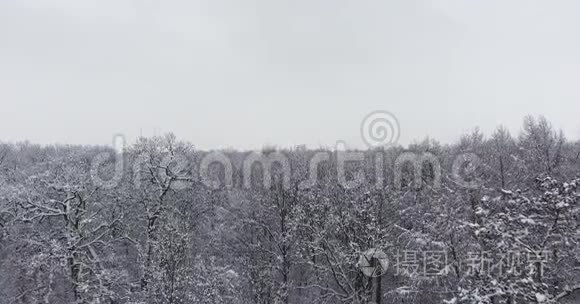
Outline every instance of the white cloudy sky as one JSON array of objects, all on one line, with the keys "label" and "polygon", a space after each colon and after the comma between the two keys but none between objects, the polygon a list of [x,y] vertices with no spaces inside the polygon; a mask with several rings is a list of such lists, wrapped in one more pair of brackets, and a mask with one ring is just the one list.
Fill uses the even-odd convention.
[{"label": "white cloudy sky", "polygon": [[140,134],[151,135],[170,131],[202,148],[221,147],[256,148],[268,143],[285,146],[303,143],[313,146],[330,146],[340,139],[353,146],[360,146],[359,126],[366,113],[381,109],[394,113],[400,119],[402,144],[428,135],[443,141],[454,141],[461,133],[477,126],[488,133],[500,122],[517,132],[525,114],[543,114],[571,138],[580,138],[580,1],[482,0],[478,1],[424,0],[410,1],[278,0],[0,0],[0,141],[29,140],[42,143],[108,144],[115,133],[125,134],[130,141]]}]

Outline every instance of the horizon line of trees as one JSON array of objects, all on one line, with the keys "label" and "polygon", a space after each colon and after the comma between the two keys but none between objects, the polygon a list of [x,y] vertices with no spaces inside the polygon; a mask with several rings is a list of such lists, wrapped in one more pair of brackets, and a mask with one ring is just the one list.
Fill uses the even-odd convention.
[{"label": "horizon line of trees", "polygon": [[[501,126],[487,138],[477,129],[461,137],[458,142],[444,145],[430,138],[404,147],[392,147],[364,152],[369,162],[351,162],[345,169],[350,180],[365,175],[359,187],[345,188],[338,182],[336,157],[331,156],[317,167],[317,182],[310,188],[299,187],[310,171],[309,161],[318,150],[299,148],[282,150],[291,163],[292,173],[287,188],[280,166],[273,166],[270,187],[263,187],[265,170],[258,163],[251,168],[251,187],[211,188],[204,185],[194,171],[207,153],[171,135],[142,138],[123,151],[123,176],[113,188],[94,183],[93,160],[106,151],[112,156],[101,163],[98,172],[105,179],[114,177],[118,167],[112,149],[103,147],[59,145],[43,146],[26,143],[0,143],[0,304],[70,303],[74,304],[249,303],[263,304],[318,303],[425,303],[472,304],[577,303],[580,290],[580,141],[569,141],[544,118],[525,117],[522,130],[516,137]],[[381,278],[366,278],[357,265],[360,255],[371,248],[380,248],[391,258],[403,251],[443,251],[449,254],[443,276],[397,275],[392,268]],[[529,253],[548,252],[548,259],[511,272],[493,273],[460,271],[472,252],[486,252],[493,256],[504,256],[514,252]],[[418,173],[411,164],[403,165],[400,188],[384,181],[384,172],[393,172],[397,157],[408,151],[434,154],[442,167],[441,187],[434,187],[436,168],[426,161]],[[244,152],[225,151],[233,166],[232,184],[242,186]],[[470,188],[453,178],[455,156],[467,153],[477,153],[477,162],[466,161],[458,170]],[[214,163],[207,174],[226,184],[226,168]],[[265,155],[279,151],[269,146],[261,151]],[[377,163],[375,151],[380,151],[381,159]],[[417,173],[423,183],[416,185]]]}]

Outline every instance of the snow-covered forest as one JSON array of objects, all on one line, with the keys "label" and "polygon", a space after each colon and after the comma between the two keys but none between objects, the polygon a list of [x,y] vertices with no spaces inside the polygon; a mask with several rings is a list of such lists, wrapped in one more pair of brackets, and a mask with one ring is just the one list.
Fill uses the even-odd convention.
[{"label": "snow-covered forest", "polygon": [[[213,303],[265,304],[282,303],[382,303],[453,304],[580,303],[580,143],[569,140],[543,117],[526,117],[518,134],[512,134],[502,127],[487,135],[475,129],[451,144],[428,138],[405,147],[394,146],[364,151],[339,151],[298,147],[290,149],[264,148],[260,153],[243,151],[204,151],[171,135],[141,138],[119,153],[109,147],[85,146],[42,146],[29,143],[4,143],[0,145],[0,304],[62,304]],[[379,276],[367,276],[361,269],[361,256],[370,249],[382,250],[388,258],[388,265]]]}]

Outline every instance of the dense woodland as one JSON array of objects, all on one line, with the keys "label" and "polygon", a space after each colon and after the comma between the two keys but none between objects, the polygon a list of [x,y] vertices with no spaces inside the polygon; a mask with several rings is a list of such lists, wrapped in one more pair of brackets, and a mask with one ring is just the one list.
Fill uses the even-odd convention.
[{"label": "dense woodland", "polygon": [[[259,163],[245,171],[244,164],[251,152],[218,151],[231,162],[231,169],[204,157],[213,151],[201,151],[171,135],[139,139],[120,154],[108,147],[80,146],[43,146],[27,143],[4,143],[0,145],[0,304],[85,303],[216,303],[262,304],[279,303],[470,303],[580,303],[580,142],[569,141],[544,118],[526,117],[519,134],[511,134],[502,126],[490,135],[474,130],[451,145],[429,139],[404,147],[389,147],[363,151],[363,161],[351,161],[341,169],[339,151],[299,147],[291,149],[264,148],[261,155],[282,155],[289,160],[291,175],[285,179],[285,167],[274,162],[271,177]],[[362,253],[371,248],[378,248],[390,256],[387,272],[379,278],[366,277],[357,264]],[[425,252],[445,252],[446,257],[438,274],[422,272]],[[518,253],[518,257],[503,267],[472,267],[476,252],[495,260]],[[417,170],[411,162],[400,162],[400,156],[409,153],[434,156]],[[199,173],[204,164],[207,168],[215,187],[209,187]],[[328,156],[312,171],[309,164],[321,152]],[[307,188],[300,185],[315,171],[316,182]],[[340,180],[340,169],[351,182],[347,188]]]}]

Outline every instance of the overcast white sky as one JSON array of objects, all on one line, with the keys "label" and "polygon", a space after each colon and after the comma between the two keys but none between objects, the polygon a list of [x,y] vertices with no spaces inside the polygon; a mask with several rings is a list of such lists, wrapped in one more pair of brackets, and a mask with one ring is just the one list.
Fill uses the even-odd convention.
[{"label": "overcast white sky", "polygon": [[331,146],[339,139],[352,146],[362,146],[359,129],[362,118],[373,110],[386,110],[396,114],[401,124],[401,143],[429,136],[445,142],[457,139],[461,133],[477,126],[488,133],[502,122],[513,131],[518,131],[525,114],[543,114],[571,138],[580,138],[580,1],[483,0],[479,1],[245,0],[0,0],[0,141],[28,140],[41,143],[109,144],[114,133],[124,133],[130,141],[140,134],[151,135],[170,131],[202,148],[232,147],[255,148],[268,144],[286,146],[303,143],[312,146]]}]

